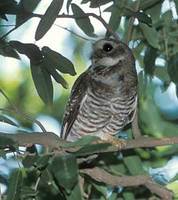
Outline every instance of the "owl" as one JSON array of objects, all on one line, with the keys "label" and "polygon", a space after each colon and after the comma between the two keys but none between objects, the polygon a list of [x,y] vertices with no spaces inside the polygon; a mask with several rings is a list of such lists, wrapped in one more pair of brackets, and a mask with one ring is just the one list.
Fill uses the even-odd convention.
[{"label": "owl", "polygon": [[77,79],[72,88],[70,97],[65,112],[61,132],[62,138],[63,138],[69,141],[74,141],[79,138],[86,135],[91,135],[99,137],[102,140],[120,145],[120,140],[113,136],[117,134],[128,124],[133,120],[137,104],[137,77],[135,65],[135,60],[131,51],[127,45],[120,41],[109,38],[97,40],[93,45],[93,50],[91,56],[91,66],[83,73]]}]

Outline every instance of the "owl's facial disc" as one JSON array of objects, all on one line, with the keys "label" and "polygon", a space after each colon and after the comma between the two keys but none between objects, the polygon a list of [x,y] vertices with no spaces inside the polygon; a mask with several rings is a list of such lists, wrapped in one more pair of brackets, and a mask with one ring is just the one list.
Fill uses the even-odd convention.
[{"label": "owl's facial disc", "polygon": [[93,53],[91,57],[92,61],[92,64],[95,66],[101,65],[110,67],[115,65],[121,60],[125,59],[125,54],[124,50],[119,44],[119,43],[111,39],[103,39],[96,42],[93,47]]}]

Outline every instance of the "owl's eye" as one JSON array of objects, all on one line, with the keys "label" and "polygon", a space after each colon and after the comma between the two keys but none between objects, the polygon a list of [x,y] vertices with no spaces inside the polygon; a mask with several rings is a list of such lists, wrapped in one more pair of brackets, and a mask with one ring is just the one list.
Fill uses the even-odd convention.
[{"label": "owl's eye", "polygon": [[111,44],[107,43],[103,45],[103,50],[106,52],[110,52],[113,48],[113,46]]}]

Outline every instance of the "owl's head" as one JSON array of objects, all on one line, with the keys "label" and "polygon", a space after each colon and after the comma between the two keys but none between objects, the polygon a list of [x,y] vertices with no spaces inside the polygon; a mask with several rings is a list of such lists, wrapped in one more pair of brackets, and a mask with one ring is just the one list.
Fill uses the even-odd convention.
[{"label": "owl's head", "polygon": [[93,67],[94,66],[113,66],[120,62],[122,60],[126,60],[133,59],[132,53],[128,46],[125,44],[123,42],[108,38],[109,39],[103,39],[99,40],[93,44],[93,51],[91,57]]}]

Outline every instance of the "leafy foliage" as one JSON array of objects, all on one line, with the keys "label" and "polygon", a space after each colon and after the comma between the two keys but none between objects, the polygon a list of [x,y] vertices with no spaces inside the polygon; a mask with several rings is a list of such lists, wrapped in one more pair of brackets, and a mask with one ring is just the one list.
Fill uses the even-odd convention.
[{"label": "leafy foliage", "polygon": [[[114,37],[113,32],[117,33],[122,41],[127,41],[133,52],[138,65],[139,91],[139,125],[143,134],[156,137],[172,136],[177,134],[178,108],[170,103],[171,111],[165,106],[169,103],[164,103],[164,107],[160,106],[161,99],[155,100],[159,89],[162,95],[166,93],[173,82],[178,96],[178,31],[176,14],[178,14],[178,0],[170,0],[171,6],[164,12],[165,0],[159,0],[114,0],[83,0],[78,3],[74,3],[70,0],[66,2],[62,0],[52,0],[44,14],[39,14],[34,10],[45,2],[41,0],[7,0],[0,2],[0,25],[14,24],[13,30],[3,25],[1,32],[0,45],[0,57],[14,58],[21,63],[22,80],[17,83],[9,78],[8,81],[3,79],[5,75],[0,73],[0,88],[8,88],[12,101],[16,103],[21,110],[37,115],[45,113],[61,120],[68,93],[60,89],[60,95],[55,95],[55,89],[60,85],[65,89],[71,87],[72,77],[85,69],[82,68],[83,52],[88,50],[81,39],[77,40],[69,38],[67,45],[72,44],[74,50],[73,59],[77,67],[66,57],[67,52],[63,52],[64,56],[49,45],[40,46],[41,39],[45,38],[56,21],[62,21],[64,17],[72,20],[78,27],[80,31],[78,35],[85,35],[89,41],[100,36],[95,29],[95,25],[92,18],[101,22],[106,31],[104,35]],[[60,152],[43,147],[38,148],[34,146],[25,148],[25,153],[19,154],[18,141],[0,135],[0,154],[5,160],[7,152],[15,152],[12,159],[19,163],[15,170],[10,167],[10,174],[5,176],[2,171],[0,175],[0,182],[8,187],[3,194],[3,199],[12,200],[28,200],[32,199],[45,200],[52,199],[56,200],[105,199],[113,200],[120,199],[159,199],[144,187],[112,187],[103,182],[96,181],[93,177],[85,174],[83,170],[98,167],[115,176],[120,177],[124,176],[149,175],[149,168],[163,166],[172,155],[177,155],[177,146],[162,147],[149,149],[140,148],[116,153],[106,151],[112,146],[108,143],[99,143],[97,137],[88,136],[80,138],[77,142],[61,144]],[[12,112],[19,123],[17,123],[6,114],[13,107],[0,97],[0,104],[3,108],[0,115],[0,124],[8,124],[16,127],[17,132],[25,130],[34,132],[32,119],[20,112]],[[14,39],[8,35],[19,27],[26,29],[26,25],[32,18],[40,18],[39,23],[35,31],[35,35],[30,42],[22,40],[21,35]],[[174,193],[174,198],[177,198],[177,187],[176,182],[177,176],[169,182],[168,186]],[[30,61],[30,67],[24,67],[24,54]],[[39,95],[34,98],[33,87]],[[110,14],[107,21],[104,17],[106,12]],[[158,175],[157,182],[162,184],[162,180]],[[130,129],[126,129],[126,134],[131,135]],[[29,78],[29,68],[33,79]],[[85,9],[88,5],[90,12]],[[73,151],[66,151],[69,147]],[[39,96],[44,104],[40,103]],[[35,40],[40,42],[31,43]],[[11,18],[12,14],[16,18]]]}]

